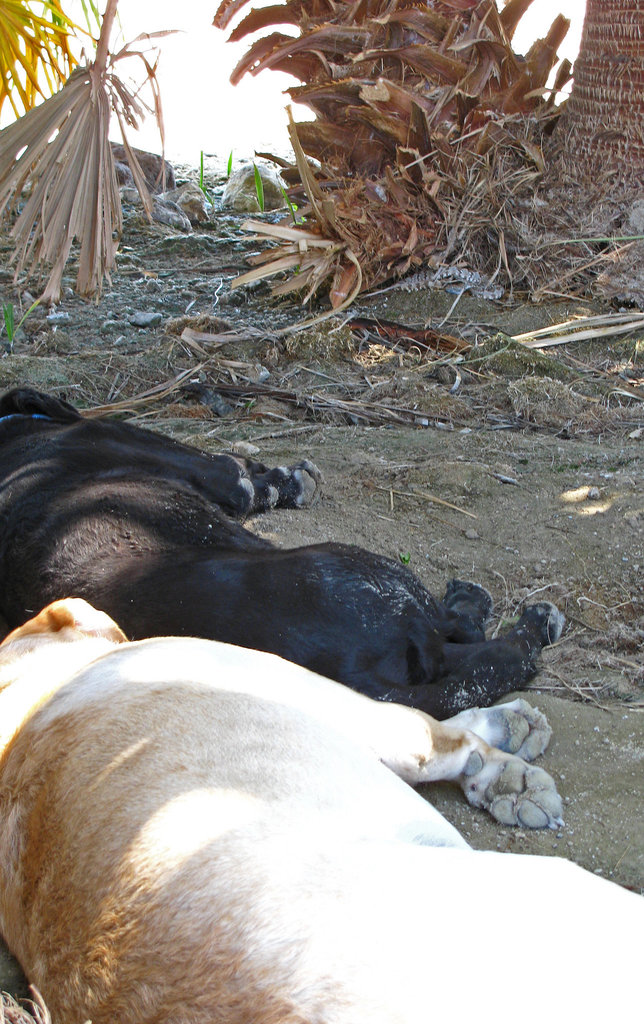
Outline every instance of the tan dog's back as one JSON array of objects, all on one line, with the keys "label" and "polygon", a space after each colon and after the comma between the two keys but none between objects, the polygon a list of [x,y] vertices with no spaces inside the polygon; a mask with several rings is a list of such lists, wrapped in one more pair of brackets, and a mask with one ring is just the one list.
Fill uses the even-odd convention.
[{"label": "tan dog's back", "polygon": [[[436,1019],[496,1020],[499,1005],[519,1009],[522,1022],[538,1021],[553,1001],[560,1019],[622,1019],[639,986],[639,933],[644,919],[641,900],[558,860],[473,853],[436,811],[379,762],[360,733],[373,703],[274,658],[203,641],[164,640],[118,645],[102,655],[107,634],[87,647],[98,657],[58,687],[42,684],[34,713],[21,709],[18,729],[0,764],[0,921],[5,937],[48,1002],[56,1024],[217,1024],[415,1024]],[[602,972],[587,972],[588,940],[608,930],[612,940],[601,949]],[[289,698],[290,679],[302,690]],[[275,700],[256,696],[261,685]],[[395,729],[396,708],[385,716]],[[416,726],[413,711],[401,717]]]}]

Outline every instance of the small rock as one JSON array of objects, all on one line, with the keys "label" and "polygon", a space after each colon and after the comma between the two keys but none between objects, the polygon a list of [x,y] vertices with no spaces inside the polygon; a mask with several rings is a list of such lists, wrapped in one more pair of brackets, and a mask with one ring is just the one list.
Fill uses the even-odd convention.
[{"label": "small rock", "polygon": [[590,500],[598,500],[600,497],[600,492],[599,487],[593,486],[588,489],[587,498]]},{"label": "small rock", "polygon": [[129,323],[137,327],[144,328],[157,327],[163,322],[163,316],[161,313],[152,311],[137,311],[129,316]]},{"label": "small rock", "polygon": [[163,193],[159,198],[166,202],[177,205],[188,218],[193,225],[209,221],[212,206],[207,200],[202,190],[195,183],[188,183],[180,187]]},{"label": "small rock", "polygon": [[248,212],[256,213],[260,211],[255,181],[255,167],[256,165],[262,180],[264,196],[264,207],[265,211],[285,208],[285,201],[281,190],[284,186],[277,172],[272,169],[262,165],[246,164],[233,172],[227,182],[222,199],[222,207],[239,213]]},{"label": "small rock", "polygon": [[[147,187],[153,193],[160,192],[162,188],[171,189],[175,187],[175,174],[172,165],[157,154],[133,148],[133,152],[143,172]],[[118,184],[134,187],[134,179],[129,166],[126,150],[124,146],[111,143],[112,152],[115,162]]]},{"label": "small rock", "polygon": [[472,528],[468,528],[464,533],[465,537],[470,540],[475,540],[480,539],[480,536],[476,530]]},{"label": "small rock", "polygon": [[152,216],[154,221],[173,227],[181,231],[187,232],[191,231],[191,224],[190,220],[177,204],[155,196],[153,205]]},{"label": "small rock", "polygon": [[228,415],[233,411],[233,407],[217,392],[212,392],[210,396],[202,403],[207,405],[216,416],[221,417]]},{"label": "small rock", "polygon": [[46,319],[48,324],[53,325],[59,325],[70,321],[70,315],[68,312],[64,312],[54,312],[47,315]]},{"label": "small rock", "polygon": [[252,458],[258,455],[260,451],[259,447],[249,442],[238,441],[231,444],[231,448],[232,452],[245,458]]},{"label": "small rock", "polygon": [[99,330],[102,335],[111,334],[121,329],[122,325],[119,321],[115,320],[108,319],[101,324]]},{"label": "small rock", "polygon": [[270,373],[267,368],[260,364],[256,364],[249,367],[248,376],[252,383],[263,383],[270,377]]},{"label": "small rock", "polygon": [[231,405],[225,401],[221,394],[202,383],[198,381],[193,381],[181,387],[181,391],[190,399],[196,400],[201,404],[209,408],[216,416],[223,417],[231,413],[233,409]]}]

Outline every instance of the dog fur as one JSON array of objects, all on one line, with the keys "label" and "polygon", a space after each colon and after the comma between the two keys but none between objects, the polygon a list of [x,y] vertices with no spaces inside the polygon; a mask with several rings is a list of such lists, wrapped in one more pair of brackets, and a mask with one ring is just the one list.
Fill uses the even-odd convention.
[{"label": "dog fur", "polygon": [[560,637],[564,617],[548,602],[527,607],[516,626],[504,636],[486,642],[484,626],[492,607],[490,595],[478,585],[453,579],[442,601],[436,600],[404,566],[359,548],[340,544],[321,544],[279,551],[230,518],[278,506],[300,507],[313,500],[320,474],[309,460],[277,469],[229,455],[209,455],[126,423],[83,418],[72,406],[31,389],[16,389],[0,398],[0,613],[12,629],[49,602],[70,595],[83,597],[112,616],[132,639],[168,634],[195,635],[272,652],[375,697],[399,701],[444,719],[472,705],[488,705],[512,689],[520,689],[535,672],[541,648]]},{"label": "dog fur", "polygon": [[270,655],[197,639],[173,638],[128,643],[112,620],[78,600],[59,602],[13,632],[0,647],[0,926],[7,942],[48,1004],[54,1024],[359,1024],[414,1024],[427,1020],[490,1021],[513,1015],[523,1022],[628,1020],[640,1002],[640,948],[644,903],[638,898],[559,859],[472,851],[454,828],[406,784],[447,778],[459,783],[470,801],[523,824],[560,824],[560,802],[547,774],[485,740],[525,753],[539,754],[550,736],[542,716],[520,701],[439,724],[420,711],[370,699]]}]

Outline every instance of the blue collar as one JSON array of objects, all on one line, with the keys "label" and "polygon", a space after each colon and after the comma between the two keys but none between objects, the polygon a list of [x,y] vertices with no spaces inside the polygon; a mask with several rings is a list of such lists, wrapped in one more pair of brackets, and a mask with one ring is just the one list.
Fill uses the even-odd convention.
[{"label": "blue collar", "polygon": [[31,414],[13,413],[0,417],[0,423],[19,418],[22,419],[29,418],[47,420],[52,418],[48,416],[43,414],[36,414],[38,413]]}]

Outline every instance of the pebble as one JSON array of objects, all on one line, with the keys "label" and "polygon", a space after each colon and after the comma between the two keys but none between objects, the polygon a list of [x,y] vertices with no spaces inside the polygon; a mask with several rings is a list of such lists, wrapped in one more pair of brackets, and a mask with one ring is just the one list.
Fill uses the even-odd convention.
[{"label": "pebble", "polygon": [[252,383],[263,383],[270,378],[270,371],[261,364],[255,364],[250,367],[248,371],[248,377]]},{"label": "pebble", "polygon": [[209,220],[212,209],[211,203],[207,201],[204,193],[195,183],[187,183],[179,187],[161,194],[160,199],[177,205],[185,216],[194,224],[200,224]]},{"label": "pebble", "polygon": [[64,323],[70,322],[70,313],[61,311],[48,314],[46,318],[47,322],[51,325],[58,325]]},{"label": "pebble", "polygon": [[480,535],[478,533],[475,529],[470,528],[464,531],[464,535],[467,539],[471,540],[475,540],[480,539]]},{"label": "pebble", "polygon": [[108,319],[101,324],[99,329],[101,334],[110,334],[122,328],[122,323],[116,320]]},{"label": "pebble", "polygon": [[249,442],[239,441],[231,444],[231,451],[245,458],[251,458],[259,454],[259,447]]},{"label": "pebble", "polygon": [[163,322],[163,316],[160,312],[150,311],[137,311],[129,316],[129,322],[134,326],[142,328],[157,327]]}]

